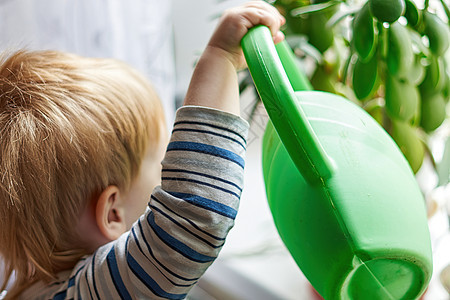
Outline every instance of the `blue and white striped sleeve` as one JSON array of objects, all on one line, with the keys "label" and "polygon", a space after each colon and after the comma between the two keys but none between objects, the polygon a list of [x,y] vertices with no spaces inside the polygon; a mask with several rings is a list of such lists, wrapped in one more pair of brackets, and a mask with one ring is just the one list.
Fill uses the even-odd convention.
[{"label": "blue and white striped sleeve", "polygon": [[171,139],[162,166],[162,185],[154,190],[146,213],[134,225],[129,233],[121,237],[118,241],[100,249],[92,259],[92,264],[87,272],[83,272],[86,279],[79,282],[81,286],[85,282],[92,298],[109,299],[135,299],[139,298],[154,299],[184,299],[190,289],[216,258],[225,241],[228,232],[233,227],[239,204],[243,183],[244,160],[248,123],[236,116],[212,109],[197,107],[184,107],[178,110]]}]

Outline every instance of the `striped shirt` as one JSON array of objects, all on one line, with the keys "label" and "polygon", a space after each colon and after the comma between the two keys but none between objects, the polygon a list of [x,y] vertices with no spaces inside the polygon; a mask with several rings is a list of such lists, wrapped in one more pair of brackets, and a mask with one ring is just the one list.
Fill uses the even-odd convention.
[{"label": "striped shirt", "polygon": [[22,294],[22,299],[184,299],[189,291],[215,259],[223,245],[227,234],[234,224],[242,190],[244,161],[248,124],[239,117],[216,110],[200,107],[184,107],[178,110],[171,138],[162,165],[162,183],[152,193],[147,210],[129,231],[116,240],[101,247],[92,255],[84,258],[71,270],[59,273],[59,279],[49,285],[37,282]]}]

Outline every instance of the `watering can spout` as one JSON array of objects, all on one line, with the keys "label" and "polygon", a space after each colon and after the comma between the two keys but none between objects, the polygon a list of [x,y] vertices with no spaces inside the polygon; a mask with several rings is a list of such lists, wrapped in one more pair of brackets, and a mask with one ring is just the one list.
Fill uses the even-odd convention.
[{"label": "watering can spout", "polygon": [[[292,52],[285,41],[275,47],[272,41],[272,37],[268,28],[264,26],[257,26],[251,30],[243,40],[242,45],[249,69],[254,80],[257,90],[273,124],[275,125],[277,132],[296,166],[306,180],[311,184],[321,184],[333,175],[334,164],[325,151],[313,130],[304,112],[295,97],[294,89],[299,90],[312,90],[311,85],[306,77],[302,73],[295,70],[295,60]],[[268,90],[263,87],[270,85],[275,88]],[[261,37],[267,41],[261,42]]]}]

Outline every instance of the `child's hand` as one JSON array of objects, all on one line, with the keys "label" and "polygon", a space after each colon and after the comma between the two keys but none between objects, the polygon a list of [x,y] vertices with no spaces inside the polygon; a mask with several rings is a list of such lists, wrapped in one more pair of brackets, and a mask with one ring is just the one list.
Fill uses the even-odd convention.
[{"label": "child's hand", "polygon": [[262,1],[251,1],[239,7],[226,11],[219,23],[219,24],[197,64],[189,87],[185,98],[184,105],[192,105],[203,106],[217,109],[238,115],[240,114],[238,80],[236,70],[243,69],[246,65],[240,42],[249,29],[260,24],[268,26],[270,28],[276,44],[284,39],[284,35],[279,31],[285,20],[274,7]]},{"label": "child's hand", "polygon": [[240,44],[242,39],[249,29],[260,24],[267,26],[271,31],[275,43],[281,42],[284,38],[284,34],[280,31],[280,27],[285,23],[285,19],[280,14],[275,7],[263,1],[251,1],[239,7],[227,10],[223,15],[219,22],[218,26],[210,40],[208,47],[211,47],[223,50],[226,57],[232,62],[236,69],[240,69],[245,67],[245,62]]}]

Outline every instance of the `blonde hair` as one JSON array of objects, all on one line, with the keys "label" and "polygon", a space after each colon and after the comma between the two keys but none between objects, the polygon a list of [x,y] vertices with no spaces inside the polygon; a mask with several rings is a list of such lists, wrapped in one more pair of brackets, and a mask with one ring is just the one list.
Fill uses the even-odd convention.
[{"label": "blonde hair", "polygon": [[18,294],[33,281],[53,279],[58,271],[70,268],[84,255],[88,254],[86,249],[74,249],[74,242],[77,238],[75,228],[81,212],[89,200],[111,184],[127,189],[138,170],[149,144],[159,141],[161,129],[164,124],[162,107],[149,83],[139,74],[124,64],[110,59],[85,58],[70,54],[53,51],[22,51],[9,55],[4,55],[0,60],[0,252],[6,266],[5,274],[7,279],[15,272],[15,284],[8,294],[8,298]]}]

